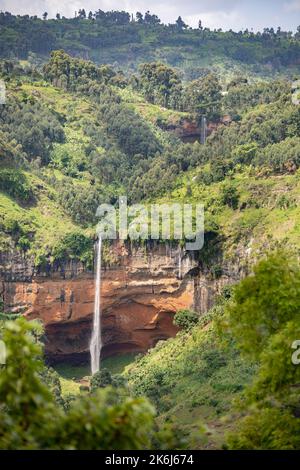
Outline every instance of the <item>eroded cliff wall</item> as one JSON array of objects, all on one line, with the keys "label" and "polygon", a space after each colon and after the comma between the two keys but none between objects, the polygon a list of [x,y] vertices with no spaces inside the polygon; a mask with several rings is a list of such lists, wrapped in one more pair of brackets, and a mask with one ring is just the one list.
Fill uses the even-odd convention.
[{"label": "eroded cliff wall", "polygon": [[[193,308],[203,315],[213,304],[216,294],[220,293],[224,285],[238,280],[242,274],[238,271],[228,267],[218,279],[214,278],[208,270],[202,270],[192,254],[184,253],[178,248],[173,248],[160,244],[154,245],[151,249],[126,247],[117,244],[111,248],[113,262],[104,264],[102,271],[101,298],[102,316],[103,357],[126,352],[142,352],[154,346],[158,340],[164,339],[174,336],[177,330],[173,323],[173,316],[179,308]],[[39,319],[45,324],[45,352],[50,362],[64,361],[81,362],[88,360],[94,303],[94,273],[85,269],[83,265],[74,261],[59,265],[49,266],[42,270],[35,270],[32,260],[18,252],[0,253],[0,294],[6,312],[21,313],[28,319]]]},{"label": "eroded cliff wall", "polygon": [[[159,340],[175,335],[176,329],[173,324],[173,315],[179,308],[192,308],[194,301],[194,279],[188,274],[195,264],[190,257],[185,256],[179,267],[180,250],[158,245],[153,250],[114,248],[114,257],[115,261],[112,265],[103,267],[101,291],[103,350],[103,356],[133,351],[145,351],[154,345]],[[31,260],[18,253],[13,252],[0,255],[1,294],[6,312],[21,312],[27,319],[41,319],[45,326],[45,350],[50,362],[65,360],[72,361],[80,361],[88,359],[94,302],[94,277],[93,272],[86,271],[82,265],[74,262],[59,266],[52,266],[42,271],[36,271],[33,266]]]}]

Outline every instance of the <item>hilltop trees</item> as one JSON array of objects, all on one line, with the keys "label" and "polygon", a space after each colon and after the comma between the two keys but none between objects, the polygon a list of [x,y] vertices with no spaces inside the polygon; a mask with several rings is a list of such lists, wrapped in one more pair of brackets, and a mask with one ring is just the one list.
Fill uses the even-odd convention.
[{"label": "hilltop trees", "polygon": [[[47,55],[53,50],[61,48],[78,57],[91,57],[99,63],[112,63],[116,61],[125,65],[128,70],[143,60],[153,61],[159,56],[163,60],[168,61],[169,57],[177,56],[177,61],[170,60],[169,63],[179,63],[187,71],[212,52],[222,59],[229,59],[248,64],[264,73],[266,64],[276,70],[280,70],[282,66],[295,66],[300,58],[299,32],[293,34],[279,29],[276,33],[273,28],[265,28],[264,32],[253,33],[246,30],[237,33],[233,31],[223,32],[219,29],[213,31],[203,27],[201,21],[197,29],[188,28],[180,15],[174,24],[163,25],[158,17],[147,10],[145,14],[136,12],[136,19],[131,18],[130,14],[125,11],[106,11],[100,10],[87,12],[82,7],[75,18],[66,18],[57,13],[56,19],[50,19],[46,12],[42,15],[42,19],[36,16],[22,15],[15,16],[8,12],[0,12],[0,53],[1,57],[14,57],[27,59],[30,52]],[[180,50],[182,46],[185,50],[184,55]]]},{"label": "hilltop trees", "polygon": [[73,58],[62,50],[58,50],[51,53],[50,61],[45,65],[44,70],[45,77],[55,85],[64,88],[74,90],[82,83],[86,86],[86,82],[90,80],[99,83],[107,83],[116,75],[112,67],[105,65],[98,67],[93,62],[81,60],[82,59]]}]

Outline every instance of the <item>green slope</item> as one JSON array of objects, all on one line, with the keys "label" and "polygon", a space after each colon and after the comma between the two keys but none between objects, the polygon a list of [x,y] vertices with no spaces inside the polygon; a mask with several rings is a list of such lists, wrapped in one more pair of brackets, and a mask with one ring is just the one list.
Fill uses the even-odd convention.
[{"label": "green slope", "polygon": [[[140,395],[147,395],[155,405],[158,411],[158,423],[171,423],[181,431],[186,442],[185,447],[191,449],[220,449],[226,440],[226,432],[234,427],[234,419],[232,415],[232,400],[238,396],[244,388],[251,380],[255,372],[255,366],[244,360],[233,346],[224,348],[213,324],[209,323],[205,326],[196,326],[189,332],[179,332],[175,338],[159,343],[144,356],[137,360],[125,370],[131,391]],[[210,317],[202,319],[202,325],[206,323],[215,312],[211,312]]]}]

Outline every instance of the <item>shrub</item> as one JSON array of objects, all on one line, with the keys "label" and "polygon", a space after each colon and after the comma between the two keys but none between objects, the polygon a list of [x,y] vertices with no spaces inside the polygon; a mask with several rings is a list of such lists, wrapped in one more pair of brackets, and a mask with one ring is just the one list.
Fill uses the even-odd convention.
[{"label": "shrub", "polygon": [[0,190],[4,191],[9,195],[22,201],[28,201],[34,198],[33,190],[31,186],[23,172],[15,169],[0,169]]},{"label": "shrub", "polygon": [[105,202],[109,202],[109,199],[105,193],[103,188],[98,186],[85,186],[72,184],[64,180],[61,184],[57,185],[57,190],[59,193],[59,202],[65,210],[72,218],[74,222],[85,226],[92,223],[95,224],[97,221],[96,212],[99,205]]},{"label": "shrub", "polygon": [[111,374],[108,369],[104,368],[102,369],[101,369],[92,376],[91,383],[91,393],[95,392],[98,388],[104,388],[111,385],[115,388],[123,388],[125,387],[127,382],[125,378],[125,377],[120,374],[111,375]]},{"label": "shrub", "polygon": [[111,374],[108,369],[104,368],[102,369],[101,369],[92,376],[91,383],[91,392],[95,392],[98,388],[104,388],[112,384],[112,378]]},{"label": "shrub", "polygon": [[61,240],[59,242],[54,249],[52,254],[55,261],[64,261],[70,259],[76,259],[81,261],[91,267],[93,260],[93,243],[91,239],[82,233],[78,232],[73,232],[68,234]]},{"label": "shrub", "polygon": [[236,188],[230,184],[229,185],[228,183],[223,185],[221,192],[221,203],[228,206],[233,209],[237,209],[239,200],[239,196]]},{"label": "shrub", "polygon": [[189,310],[182,309],[182,310],[177,311],[175,315],[174,316],[174,324],[179,327],[185,330],[187,330],[191,328],[198,323],[199,319],[199,314],[193,311]]},{"label": "shrub", "polygon": [[205,351],[202,355],[202,359],[206,362],[206,366],[205,367],[201,373],[202,376],[207,377],[207,378],[211,376],[220,368],[225,366],[226,364],[226,360],[224,356],[224,351],[220,351],[216,349],[211,349],[213,350]]}]

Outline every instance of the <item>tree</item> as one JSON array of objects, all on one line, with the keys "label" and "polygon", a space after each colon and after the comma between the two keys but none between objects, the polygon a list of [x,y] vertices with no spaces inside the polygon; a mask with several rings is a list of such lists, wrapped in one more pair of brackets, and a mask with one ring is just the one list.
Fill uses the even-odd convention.
[{"label": "tree", "polygon": [[222,185],[221,192],[221,202],[223,205],[227,205],[234,210],[238,208],[239,197],[237,189],[232,185],[229,183]]},{"label": "tree", "polygon": [[111,374],[108,369],[102,368],[92,376],[91,383],[91,392],[93,393],[99,389],[100,388],[105,388],[111,386],[117,388],[124,388],[126,385],[126,380],[123,376],[119,374],[115,375],[111,375]]},{"label": "tree", "polygon": [[160,23],[160,20],[157,15],[151,15],[149,11],[148,10],[145,14],[144,21],[145,24],[155,25]]},{"label": "tree", "polygon": [[41,324],[37,322],[29,322],[22,317],[16,320],[5,322],[2,339],[6,346],[7,362],[5,366],[0,366],[0,449],[12,450],[41,449],[54,449],[135,450],[151,447],[151,439],[154,434],[154,409],[145,398],[124,397],[115,389],[98,390],[91,396],[82,397],[71,402],[66,411],[56,403],[48,387],[42,380],[44,365],[42,359],[42,348],[37,338],[43,333]]},{"label": "tree", "polygon": [[181,17],[180,15],[176,21],[177,26],[180,30],[185,29],[187,28],[187,24],[185,24]]},{"label": "tree", "polygon": [[42,16],[43,18],[43,20],[47,20],[48,14],[47,12],[44,12]]},{"label": "tree", "polygon": [[78,17],[81,19],[85,19],[86,18],[86,14],[85,9],[79,9],[78,13]]},{"label": "tree", "polygon": [[171,107],[180,109],[181,105],[181,99],[182,87],[181,80],[177,72],[174,68],[166,66],[165,64],[156,62],[143,64],[139,68],[140,75],[139,86],[141,91],[148,101],[166,107]]},{"label": "tree", "polygon": [[300,271],[298,263],[286,253],[278,253],[270,256],[256,265],[253,271],[253,275],[246,278],[235,288],[233,298],[227,308],[224,323],[245,356],[257,362],[259,367],[253,383],[246,389],[242,407],[246,416],[240,420],[235,431],[229,436],[228,443],[231,449],[300,449],[300,408],[299,395],[297,388],[300,381],[300,367],[295,365],[292,360],[294,341],[300,339]]},{"label": "tree", "polygon": [[142,24],[144,22],[143,15],[142,13],[138,12],[136,12],[136,17],[137,23]]},{"label": "tree", "polygon": [[197,119],[200,123],[202,115],[204,115],[210,120],[218,120],[221,113],[221,101],[222,103],[221,87],[217,76],[213,74],[208,74],[202,78],[193,81],[188,84],[184,92],[184,106],[186,110],[195,113]]}]

